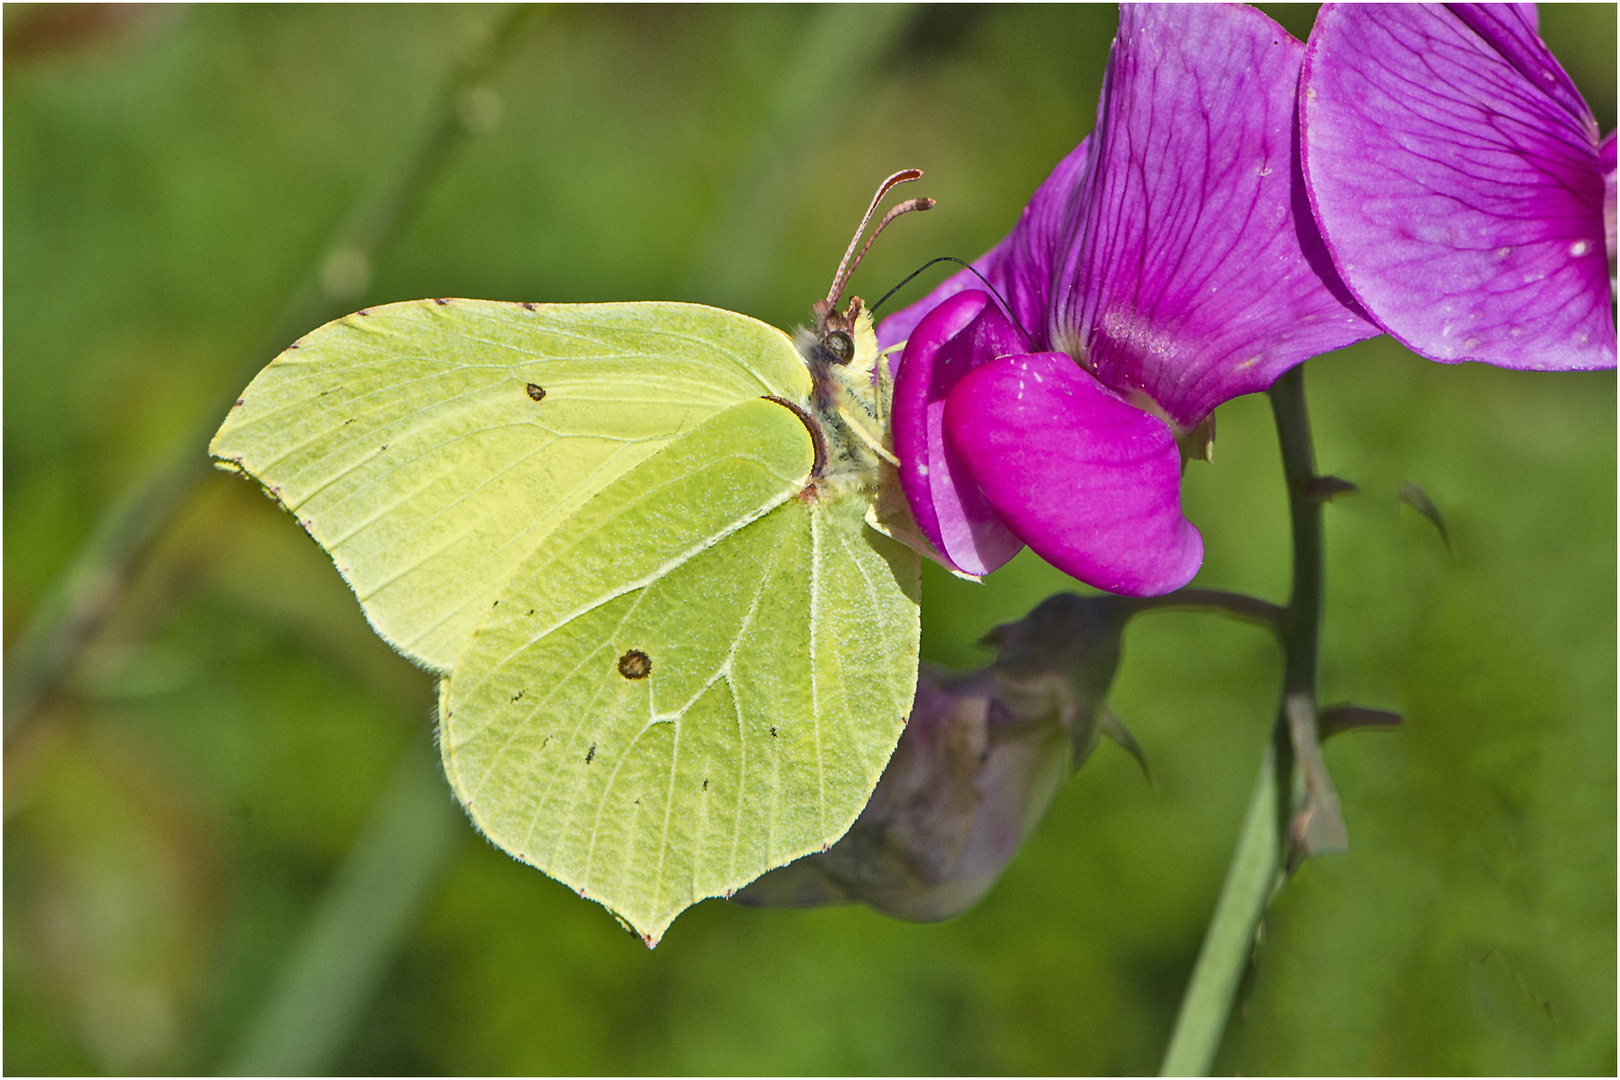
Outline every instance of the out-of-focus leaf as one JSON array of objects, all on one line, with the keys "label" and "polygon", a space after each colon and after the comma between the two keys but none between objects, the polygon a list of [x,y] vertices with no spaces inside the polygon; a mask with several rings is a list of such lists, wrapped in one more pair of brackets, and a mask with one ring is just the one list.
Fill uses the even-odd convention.
[{"label": "out-of-focus leaf", "polygon": [[1408,481],[1401,485],[1398,495],[1399,502],[1410,507],[1434,525],[1448,551],[1455,551],[1449,531],[1439,510],[1427,493],[1416,483]]}]

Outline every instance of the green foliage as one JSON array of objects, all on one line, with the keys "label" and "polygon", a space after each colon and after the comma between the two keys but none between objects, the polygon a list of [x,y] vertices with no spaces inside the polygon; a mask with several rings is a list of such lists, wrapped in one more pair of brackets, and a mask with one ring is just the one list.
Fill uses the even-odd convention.
[{"label": "green foliage", "polygon": [[[1311,363],[1307,378],[1321,468],[1361,486],[1329,507],[1323,697],[1403,712],[1401,730],[1348,734],[1327,744],[1352,851],[1307,865],[1278,902],[1218,1069],[1240,1072],[1613,1072],[1615,1067],[1615,377],[1440,367],[1377,341]],[[1155,1070],[1235,838],[1275,708],[1276,652],[1262,633],[1200,614],[1150,614],[1132,623],[1112,701],[1153,761],[1155,789],[1124,753],[1100,749],[981,906],[948,923],[913,927],[855,908],[798,913],[698,904],[650,954],[593,906],[464,831],[330,1069],[348,1072],[1140,1073]],[[19,1073],[217,1071],[252,1025],[406,748],[430,739],[431,680],[380,643],[325,555],[247,484],[219,475],[171,523],[62,689],[6,746],[5,1069]],[[1112,11],[1055,7],[927,10],[562,8],[536,17],[490,82],[501,123],[454,158],[353,306],[433,295],[566,302],[665,299],[719,304],[784,327],[804,318],[878,178],[915,164],[940,207],[894,226],[854,282],[869,300],[938,253],[972,258],[1002,236],[1032,188],[1091,125]],[[6,8],[5,632],[8,650],[101,511],[187,437],[288,341],[257,344],[351,202],[409,158],[436,85],[491,15],[469,8],[205,7],[135,14],[65,38],[27,29],[37,8]],[[1283,599],[1288,574],[1286,516],[1269,409],[1259,397],[1222,407],[1215,464],[1189,467],[1184,500],[1209,545],[1199,583]],[[972,642],[1069,583],[1025,555],[980,587],[925,570],[923,655],[961,668],[986,662]],[[1614,119],[1614,7],[1543,8],[1542,27],[1609,130]],[[1397,498],[1403,482],[1418,483],[1443,514],[1457,553]],[[748,268],[710,292],[708,268],[737,250]],[[860,34],[870,62],[846,69],[837,50]]]}]

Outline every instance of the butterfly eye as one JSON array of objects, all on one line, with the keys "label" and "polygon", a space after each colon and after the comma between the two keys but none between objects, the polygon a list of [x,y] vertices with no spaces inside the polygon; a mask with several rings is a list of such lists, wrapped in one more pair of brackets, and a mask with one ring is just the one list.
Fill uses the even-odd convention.
[{"label": "butterfly eye", "polygon": [[853,359],[854,349],[852,338],[845,330],[833,330],[824,335],[820,340],[820,345],[835,364],[846,365]]}]

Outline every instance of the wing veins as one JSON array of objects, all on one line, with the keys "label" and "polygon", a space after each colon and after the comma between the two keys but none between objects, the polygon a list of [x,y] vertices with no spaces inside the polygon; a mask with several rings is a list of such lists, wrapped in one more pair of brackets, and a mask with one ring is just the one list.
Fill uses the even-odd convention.
[{"label": "wing veins", "polygon": [[820,654],[816,643],[820,641],[821,603],[821,562],[822,540],[819,514],[812,513],[810,518],[812,543],[810,589],[810,655],[813,729],[815,739],[818,797],[818,832],[825,836],[826,811],[824,750],[822,743],[821,717]]},{"label": "wing veins", "polygon": [[[648,585],[672,572],[709,548],[766,516],[796,494],[796,489],[789,488],[779,492],[772,500],[753,509],[679,553],[647,574],[608,591],[569,613],[531,639],[531,643],[539,641],[612,600]],[[649,492],[649,496],[662,488]]]},{"label": "wing veins", "polygon": [[[422,555],[417,561],[405,566],[388,578],[373,585],[360,599],[364,603],[405,576],[420,568],[423,564],[440,555],[476,528],[476,523],[469,521],[466,527],[433,550]],[[480,483],[478,487],[470,491],[424,520],[423,525],[430,524],[451,513],[489,485],[509,474],[545,448],[538,448],[524,457],[514,462],[500,472]],[[494,550],[498,552],[506,549],[523,536],[532,532],[532,527],[517,534]],[[591,475],[596,476],[626,449],[622,447],[603,463],[598,465]],[[586,485],[578,484],[568,490],[567,495],[574,495]],[[566,499],[558,499],[551,508],[552,512],[565,503]],[[451,616],[447,617],[421,636],[435,629]],[[481,559],[480,564],[488,561],[493,552]],[[536,525],[551,515],[547,514],[536,521]],[[579,505],[587,504],[591,496],[587,496]],[[344,541],[332,541],[332,548],[337,546]],[[454,580],[467,576],[464,572]],[[467,606],[463,604],[456,612]],[[600,491],[605,484],[595,490]]]}]

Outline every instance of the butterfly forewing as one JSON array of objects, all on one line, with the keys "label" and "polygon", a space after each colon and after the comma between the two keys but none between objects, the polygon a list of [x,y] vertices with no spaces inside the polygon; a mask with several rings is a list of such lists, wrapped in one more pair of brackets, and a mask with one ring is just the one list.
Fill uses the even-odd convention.
[{"label": "butterfly forewing", "polygon": [[267,367],[246,390],[211,445],[213,455],[255,477],[290,510],[333,558],[380,634],[403,653],[432,669],[446,672],[514,571],[558,526],[596,493],[679,436],[732,405],[768,394],[799,400],[809,387],[802,363],[785,334],[745,316],[684,304],[531,305],[465,300],[426,300],[369,309],[317,329]]}]

